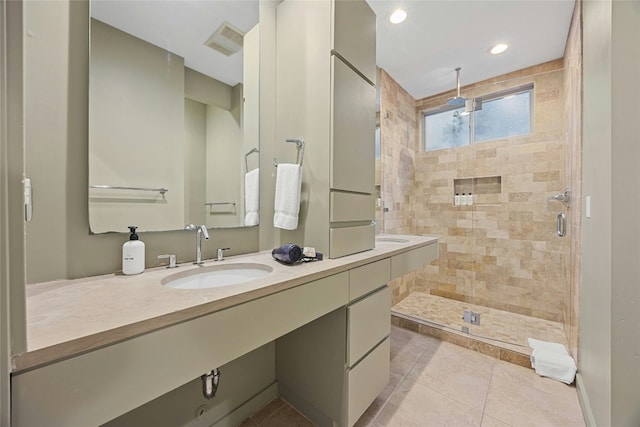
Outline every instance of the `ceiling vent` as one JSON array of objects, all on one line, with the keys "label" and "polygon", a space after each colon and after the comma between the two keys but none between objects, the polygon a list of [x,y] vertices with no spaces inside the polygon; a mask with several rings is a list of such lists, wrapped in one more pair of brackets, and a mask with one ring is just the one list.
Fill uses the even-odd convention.
[{"label": "ceiling vent", "polygon": [[243,44],[244,33],[227,22],[224,22],[209,38],[204,44],[209,47],[227,56],[230,56],[242,50]]}]

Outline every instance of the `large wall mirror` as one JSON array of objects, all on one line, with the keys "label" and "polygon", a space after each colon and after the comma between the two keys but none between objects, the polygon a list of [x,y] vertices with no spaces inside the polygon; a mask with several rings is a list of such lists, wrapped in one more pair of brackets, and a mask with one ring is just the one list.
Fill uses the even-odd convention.
[{"label": "large wall mirror", "polygon": [[162,1],[90,0],[89,213],[91,232],[98,233],[115,231],[126,232],[129,225],[137,225],[141,231],[159,231],[183,229],[186,224],[205,224],[209,227],[237,227],[258,225],[259,98],[259,51],[258,0],[168,0]]}]

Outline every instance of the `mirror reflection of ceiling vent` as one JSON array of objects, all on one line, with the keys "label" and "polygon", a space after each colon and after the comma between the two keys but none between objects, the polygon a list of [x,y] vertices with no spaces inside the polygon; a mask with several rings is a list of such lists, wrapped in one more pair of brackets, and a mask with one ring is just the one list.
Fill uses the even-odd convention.
[{"label": "mirror reflection of ceiling vent", "polygon": [[204,44],[209,47],[227,56],[230,56],[242,50],[243,46],[243,39],[245,33],[241,31],[227,22],[224,22],[209,38]]}]

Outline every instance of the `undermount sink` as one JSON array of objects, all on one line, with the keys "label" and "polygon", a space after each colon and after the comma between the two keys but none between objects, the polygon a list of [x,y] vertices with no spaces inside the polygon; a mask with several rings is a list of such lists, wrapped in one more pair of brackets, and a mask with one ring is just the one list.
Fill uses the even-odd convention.
[{"label": "undermount sink", "polygon": [[169,276],[161,281],[162,285],[174,289],[202,289],[223,287],[247,282],[264,276],[272,272],[273,268],[267,265],[252,263],[240,263],[238,264],[220,264],[194,269]]},{"label": "undermount sink", "polygon": [[408,243],[409,241],[410,240],[398,238],[384,237],[379,237],[375,239],[376,244],[377,243]]}]

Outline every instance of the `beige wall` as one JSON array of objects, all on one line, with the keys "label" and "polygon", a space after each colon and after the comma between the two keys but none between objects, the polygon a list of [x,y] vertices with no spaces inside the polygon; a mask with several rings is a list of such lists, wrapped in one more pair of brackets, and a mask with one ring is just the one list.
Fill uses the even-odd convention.
[{"label": "beige wall", "polygon": [[271,166],[276,155],[276,25],[277,20],[276,15],[277,7],[281,0],[265,0],[260,3],[260,34],[259,38],[260,52],[259,64],[260,70],[260,94],[259,98],[260,110],[260,166],[260,197],[259,201],[260,207],[260,221],[259,234],[260,250],[272,249],[276,246],[278,241],[273,223],[275,184],[275,176],[276,168]]},{"label": "beige wall", "polygon": [[640,1],[625,2],[613,1],[612,45],[612,112],[612,235],[612,337],[612,425],[640,425],[640,333],[638,329],[640,322],[640,246],[638,242],[640,238],[640,195],[636,190],[629,196],[629,188],[640,182],[640,115],[637,109],[637,104],[640,97],[640,50],[637,45],[640,38]]},{"label": "beige wall", "polygon": [[24,158],[23,146],[19,143],[23,138],[23,63],[21,58],[23,50],[22,21],[23,5],[18,2],[7,2],[3,0],[0,4],[0,174],[0,376],[0,425],[7,427],[10,423],[10,379],[11,355],[26,351],[26,338],[25,317],[24,220],[22,185]]},{"label": "beige wall", "polygon": [[578,387],[589,399],[589,408],[595,418],[596,425],[611,425],[611,394],[612,386],[611,382],[612,280],[611,237],[612,219],[611,208],[612,204],[611,125],[612,98],[611,89],[611,17],[612,3],[608,1],[585,1],[583,5],[583,97],[583,195],[591,198],[591,218],[584,218],[582,229],[582,259],[580,303],[581,307]]},{"label": "beige wall", "polygon": [[[329,76],[331,58],[327,55],[321,55],[316,52],[331,52],[330,32],[327,27],[331,21],[331,6],[324,2],[302,2],[291,1],[280,3],[277,8],[277,56],[275,86],[278,90],[275,100],[276,117],[274,158],[283,163],[296,163],[296,144],[283,142],[288,138],[302,137],[305,141],[305,151],[302,177],[301,204],[297,229],[292,231],[280,229],[274,231],[274,246],[289,242],[315,247],[319,251],[328,254],[329,246],[329,172],[330,156],[329,143],[331,135],[329,127],[331,86]],[[271,169],[274,181],[276,170],[270,162],[264,165]],[[271,212],[267,224],[273,224],[273,209]]]},{"label": "beige wall", "polygon": [[187,172],[185,175],[185,224],[205,224],[205,210],[204,205],[206,197],[206,111],[207,107],[206,105],[185,97],[185,164],[184,168]]},{"label": "beige wall", "polygon": [[147,188],[166,188],[170,191],[163,197],[159,192],[89,189],[89,213],[92,232],[126,231],[128,225],[137,225],[141,231],[182,229],[185,223],[184,206],[184,59],[99,21],[91,19],[91,39],[89,105],[89,185],[102,185]]},{"label": "beige wall", "polygon": [[[32,180],[34,188],[34,216],[32,221],[26,224],[26,270],[28,283],[59,279],[74,278],[119,271],[121,267],[121,246],[126,240],[126,234],[91,235],[89,231],[87,190],[88,186],[88,113],[88,1],[57,1],[53,2],[25,2],[25,31],[31,35],[25,39],[25,139],[26,173]],[[195,259],[194,233],[183,231],[168,232],[141,233],[140,237],[146,243],[146,267],[160,265],[157,254],[176,253],[180,262]],[[231,247],[231,254],[245,253],[258,250],[258,228],[250,228],[214,230],[212,238],[203,244],[204,258],[213,258],[217,247]]]},{"label": "beige wall", "polygon": [[[260,114],[260,98],[259,94],[260,88],[259,82],[260,78],[259,49],[260,47],[259,24],[245,34],[243,48],[244,59],[243,64],[243,96],[244,104],[242,120],[243,133],[242,158],[243,163],[242,172],[246,173],[244,166],[244,155],[253,148],[259,148]],[[253,154],[247,158],[248,171],[252,170],[259,166],[259,155]]]},{"label": "beige wall", "polygon": [[242,214],[242,185],[240,180],[242,139],[240,125],[230,111],[209,105],[206,110],[206,203],[232,202],[236,205],[218,205],[209,207],[206,212],[206,223],[208,227],[233,226],[240,226],[244,218]]},{"label": "beige wall", "polygon": [[187,67],[184,72],[185,76],[185,97],[195,100],[206,105],[214,105],[227,110],[231,110],[233,105],[232,96],[232,88],[228,85]]},{"label": "beige wall", "polygon": [[640,250],[637,243],[640,236],[639,222],[640,196],[633,189],[640,179],[640,150],[638,142],[640,123],[635,105],[640,94],[640,54],[636,42],[640,37],[640,10],[638,2],[603,1],[583,1],[583,196],[591,198],[591,216],[583,218],[580,305],[580,325],[578,390],[590,425],[637,426],[640,422],[640,372],[638,368],[640,309],[640,289],[638,285]]}]

